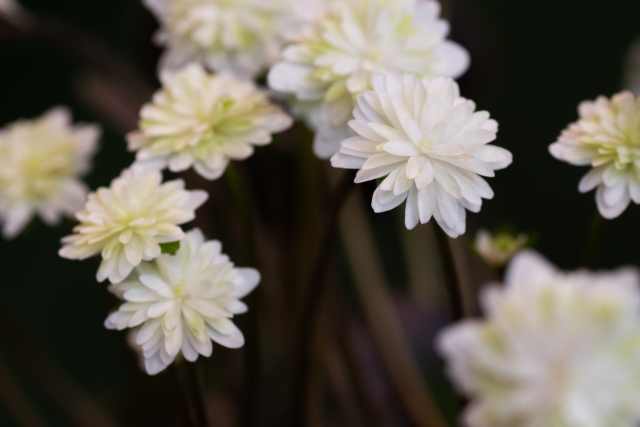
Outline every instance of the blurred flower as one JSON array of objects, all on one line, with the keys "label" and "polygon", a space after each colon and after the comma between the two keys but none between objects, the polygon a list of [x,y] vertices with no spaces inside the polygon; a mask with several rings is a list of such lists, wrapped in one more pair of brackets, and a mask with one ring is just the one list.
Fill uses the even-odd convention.
[{"label": "blurred flower", "polygon": [[70,259],[85,259],[100,253],[103,259],[97,274],[97,280],[101,282],[108,278],[113,283],[118,283],[125,279],[142,260],[149,261],[161,255],[160,244],[180,241],[184,236],[183,230],[176,225],[187,223],[195,218],[194,211],[204,203],[209,195],[203,191],[186,191],[182,180],[171,181],[163,184],[161,172],[135,167],[126,170],[112,182],[110,188],[101,188],[90,194],[84,210],[76,215],[81,224],[73,230],[77,233],[63,238],[64,245],[59,252],[60,256]]},{"label": "blurred flower", "polygon": [[101,131],[98,125],[73,125],[70,112],[66,108],[58,107],[51,110],[41,117],[32,121],[19,121],[0,131],[0,216],[4,222],[3,231],[4,238],[12,238],[18,235],[37,213],[45,223],[52,226],[59,223],[62,216],[73,217],[84,205],[89,188],[78,178],[91,170],[91,159],[96,151]]},{"label": "blurred flower", "polygon": [[12,22],[19,24],[26,16],[26,11],[22,7],[18,1],[14,0],[0,0],[0,18],[4,18]]},{"label": "blurred flower", "polygon": [[129,148],[133,151],[138,150],[137,159],[138,163],[149,163],[168,168],[174,172],[183,171],[193,166],[198,173],[208,179],[217,179],[223,174],[230,160],[244,160],[253,154],[255,145],[266,145],[272,141],[272,133],[281,132],[292,125],[292,119],[278,107],[270,103],[266,93],[258,90],[253,83],[242,81],[228,75],[210,75],[199,65],[193,64],[176,74],[166,73],[162,75],[163,88],[153,97],[153,103],[144,106],[141,113],[140,131],[128,134]]},{"label": "blurred flower", "polygon": [[625,87],[629,90],[633,92],[636,96],[640,96],[640,40],[637,40],[631,47],[628,54],[625,70]]},{"label": "blurred flower", "polygon": [[305,109],[316,118],[308,121],[318,124],[313,150],[319,158],[329,158],[338,151],[340,141],[350,135],[347,124],[351,118],[355,102],[355,96],[370,89],[372,74],[383,72],[412,73],[422,77],[446,76],[457,77],[467,69],[469,64],[469,55],[462,47],[445,39],[449,31],[448,22],[439,19],[440,7],[436,1],[355,0],[337,3],[326,13],[319,13],[315,27],[309,28],[298,37],[297,42],[283,51],[284,60],[273,67],[269,75],[270,88],[281,92],[294,94],[298,99],[316,110]]},{"label": "blurred flower", "polygon": [[502,232],[492,235],[488,230],[482,229],[477,232],[474,247],[479,256],[489,265],[493,267],[500,268],[504,267],[511,259],[514,255],[526,246],[529,241],[529,236],[522,233],[516,236],[507,232]]},{"label": "blurred flower", "polygon": [[244,336],[231,320],[235,315],[245,313],[248,307],[239,300],[254,290],[260,280],[259,272],[250,268],[236,268],[226,255],[221,254],[221,244],[216,241],[205,242],[202,233],[198,230],[189,231],[175,255],[162,255],[154,261],[140,264],[126,282],[110,286],[110,291],[126,302],[115,312],[108,317],[105,324],[107,328],[121,330],[142,325],[137,335],[136,344],[142,347],[147,372],[151,375],[159,373],[172,363],[180,352],[190,362],[196,361],[199,354],[208,357],[212,352],[212,341],[229,348],[238,348],[244,346]]},{"label": "blurred flower", "polygon": [[610,219],[618,217],[633,200],[636,204],[640,203],[640,98],[636,99],[631,92],[626,91],[615,95],[611,100],[601,96],[594,102],[586,101],[579,105],[580,120],[570,125],[561,135],[557,142],[550,146],[550,153],[558,159],[574,165],[590,165],[594,168],[584,176],[579,185],[579,191],[585,193],[597,187],[596,199],[599,210],[603,217]]},{"label": "blurred flower", "polygon": [[254,77],[272,65],[279,59],[283,42],[278,28],[285,27],[292,12],[292,0],[144,0],[144,4],[155,14],[161,24],[161,29],[156,36],[156,41],[168,49],[161,61],[161,69],[176,70],[193,61],[200,62],[210,69],[217,72],[229,72],[239,77],[249,79]]},{"label": "blurred flower", "polygon": [[486,321],[466,321],[445,330],[439,338],[439,348],[448,361],[450,374],[460,388],[474,399],[465,414],[466,425],[472,427],[509,427],[516,426],[539,427],[560,426],[583,427],[609,426],[632,427],[640,420],[640,298],[638,291],[639,279],[636,270],[622,270],[612,273],[592,273],[584,271],[567,274],[558,271],[533,251],[523,251],[514,258],[507,271],[505,287],[488,289],[484,296],[484,308],[488,317]]},{"label": "blurred flower", "polygon": [[384,178],[374,193],[372,206],[375,212],[383,212],[393,209],[407,200],[405,219],[406,227],[411,230],[419,223],[427,223],[433,216],[446,233],[453,238],[465,233],[466,208],[476,213],[481,209],[482,198],[491,199],[494,192],[480,175],[492,177],[495,170],[507,167],[512,161],[512,154],[505,149],[487,144],[496,138],[498,123],[489,118],[489,112],[475,112],[475,103],[460,97],[458,85],[453,79],[443,77],[421,81],[415,76],[406,74],[402,79],[392,74],[374,76],[373,90],[357,96],[358,106],[354,112],[355,119],[349,125],[359,135],[342,141],[340,150],[331,160],[333,167],[360,169],[356,177],[357,183]]}]

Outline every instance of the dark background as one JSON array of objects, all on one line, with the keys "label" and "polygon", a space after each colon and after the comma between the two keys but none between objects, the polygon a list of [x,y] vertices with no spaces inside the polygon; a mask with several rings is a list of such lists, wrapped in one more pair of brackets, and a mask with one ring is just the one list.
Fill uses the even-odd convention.
[{"label": "dark background", "polygon": [[[470,215],[469,228],[495,227],[507,222],[525,231],[539,234],[538,250],[565,269],[580,266],[590,225],[596,210],[594,193],[582,195],[577,192],[578,180],[587,170],[562,163],[549,156],[548,147],[568,123],[576,120],[578,102],[601,95],[609,96],[622,89],[623,65],[627,49],[640,34],[640,2],[631,0],[540,0],[533,2],[509,0],[455,0],[451,6],[453,37],[472,52],[472,68],[461,80],[463,95],[476,101],[480,109],[488,109],[501,125],[497,143],[514,154],[514,164],[490,181],[497,197],[487,202],[479,215]],[[70,262],[57,257],[58,240],[70,232],[71,222],[52,230],[37,222],[23,235],[11,242],[0,241],[0,295],[6,307],[0,309],[16,317],[62,367],[90,393],[105,402],[122,401],[133,390],[119,334],[105,330],[102,324],[112,302],[104,297],[104,286],[94,283],[95,262]],[[88,66],[48,43],[0,40],[0,126],[17,119],[36,117],[52,106],[62,104],[72,106],[76,120],[101,121],[78,97],[77,82]],[[156,52],[150,42],[155,23],[150,14],[135,0],[24,0],[23,4],[35,13],[69,22],[94,35],[125,58],[140,75],[153,86]],[[619,219],[607,222],[597,265],[608,268],[640,262],[640,230],[637,219],[640,209],[633,204]],[[102,148],[88,181],[92,188],[108,184],[132,159],[118,130],[105,126]],[[45,414],[61,426],[69,425],[40,392],[32,392]],[[0,341],[0,357],[10,366],[16,366],[16,357]],[[31,391],[34,381],[17,369],[15,374]],[[15,425],[0,406],[0,426]]]}]

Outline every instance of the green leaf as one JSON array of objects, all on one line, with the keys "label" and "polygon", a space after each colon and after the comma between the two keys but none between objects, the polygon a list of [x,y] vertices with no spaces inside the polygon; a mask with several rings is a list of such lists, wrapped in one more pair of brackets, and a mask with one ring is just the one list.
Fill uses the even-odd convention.
[{"label": "green leaf", "polygon": [[168,243],[160,244],[161,250],[163,254],[175,254],[180,248],[180,241],[175,241],[177,242],[172,242]]}]

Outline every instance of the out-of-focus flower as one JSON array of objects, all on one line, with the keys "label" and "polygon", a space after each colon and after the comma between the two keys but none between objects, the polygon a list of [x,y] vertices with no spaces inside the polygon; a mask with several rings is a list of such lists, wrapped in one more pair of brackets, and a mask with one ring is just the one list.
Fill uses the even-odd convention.
[{"label": "out-of-focus flower", "polygon": [[52,226],[58,224],[63,216],[72,217],[84,206],[88,189],[79,178],[91,170],[91,159],[97,148],[101,131],[98,125],[73,125],[70,112],[66,108],[58,107],[53,109],[40,118],[32,121],[19,121],[0,131],[0,216],[4,222],[3,231],[4,238],[12,238],[18,235],[37,213],[45,223]]},{"label": "out-of-focus flower", "polygon": [[473,399],[465,415],[466,425],[470,427],[510,427],[515,426],[538,427],[560,426],[583,427],[609,426],[632,427],[640,421],[640,302],[638,273],[634,270],[621,270],[617,272],[597,274],[584,271],[570,274],[561,273],[534,252],[524,250],[514,258],[507,271],[505,287],[487,289],[483,301],[487,317],[485,321],[466,321],[448,328],[439,336],[439,348],[448,361],[450,374],[460,388]]},{"label": "out-of-focus flower", "polygon": [[514,255],[525,247],[529,241],[529,236],[523,233],[516,235],[506,232],[499,232],[494,235],[487,230],[482,229],[477,232],[474,246],[477,253],[488,265],[497,268],[502,268],[509,262]]},{"label": "out-of-focus flower", "polygon": [[505,168],[512,162],[512,154],[505,149],[487,144],[496,138],[498,125],[485,111],[475,112],[475,103],[460,97],[458,85],[453,79],[443,77],[421,81],[415,76],[408,74],[401,78],[391,74],[375,76],[373,82],[374,89],[358,96],[358,106],[353,113],[355,118],[349,125],[358,135],[342,141],[340,150],[331,160],[333,167],[360,169],[356,177],[357,183],[384,178],[373,195],[372,207],[376,213],[394,209],[406,200],[405,224],[411,230],[419,223],[427,223],[433,216],[446,233],[453,238],[465,233],[466,225],[466,208],[477,213],[481,208],[482,198],[491,199],[494,193],[482,176],[494,177],[494,170]]},{"label": "out-of-focus flower", "polygon": [[86,259],[101,252],[102,262],[97,274],[97,280],[101,282],[108,278],[113,283],[118,283],[125,279],[142,260],[149,261],[161,255],[161,244],[179,241],[184,238],[184,233],[178,225],[186,223],[196,218],[194,211],[204,203],[209,196],[203,191],[186,191],[182,180],[171,181],[163,184],[161,172],[144,168],[134,167],[123,172],[121,176],[113,180],[109,188],[101,188],[90,194],[84,210],[76,215],[81,224],[74,229],[75,233],[62,239],[64,245],[59,252],[60,256],[70,259]]},{"label": "out-of-focus flower", "polygon": [[15,0],[0,0],[0,18],[3,18],[18,24],[26,18],[26,12],[19,2]]},{"label": "out-of-focus flower", "polygon": [[326,13],[317,14],[318,21],[299,36],[296,43],[286,48],[283,54],[284,60],[273,67],[268,77],[271,89],[286,93],[295,94],[298,100],[317,110],[307,109],[314,117],[317,125],[314,151],[319,158],[329,158],[338,151],[340,142],[349,135],[348,125],[355,102],[355,96],[370,89],[373,74],[383,72],[412,73],[422,77],[450,76],[457,77],[468,68],[469,55],[462,47],[445,39],[449,31],[448,22],[439,19],[440,9],[439,3],[429,0],[424,2],[387,0],[355,0],[337,3]]},{"label": "out-of-focus flower", "polygon": [[132,151],[138,150],[137,159],[138,163],[149,163],[168,168],[174,172],[183,171],[193,166],[196,171],[207,179],[216,179],[221,176],[231,160],[243,160],[252,155],[256,146],[269,144],[272,140],[272,134],[283,131],[292,125],[292,119],[278,107],[270,103],[266,93],[258,90],[253,83],[239,80],[229,75],[209,75],[199,64],[193,64],[175,74],[165,72],[162,77],[163,87],[153,98],[153,103],[144,106],[141,113],[140,130],[128,135],[129,147]]},{"label": "out-of-focus flower", "polygon": [[629,50],[625,71],[625,88],[633,92],[636,96],[640,96],[640,39],[633,44]]},{"label": "out-of-focus flower", "polygon": [[175,255],[162,255],[154,261],[140,264],[126,281],[110,287],[110,291],[126,302],[106,320],[106,328],[120,330],[141,326],[136,339],[136,344],[142,347],[147,372],[152,375],[159,373],[172,363],[180,351],[187,361],[195,362],[200,354],[208,358],[212,352],[212,341],[229,348],[238,348],[244,345],[244,336],[231,320],[235,315],[245,313],[248,307],[239,300],[250,293],[259,283],[260,275],[256,270],[249,268],[236,268],[226,255],[221,254],[221,244],[216,241],[205,242],[202,234],[198,229],[189,232]]},{"label": "out-of-focus flower", "polygon": [[196,61],[217,72],[229,72],[239,77],[249,79],[256,76],[279,60],[283,42],[280,32],[280,27],[286,27],[292,13],[292,0],[144,0],[145,5],[155,14],[161,24],[161,29],[156,36],[156,41],[160,44],[166,46],[167,50],[161,61],[161,69],[177,70],[189,63]]},{"label": "out-of-focus flower", "polygon": [[618,217],[633,200],[636,204],[640,203],[640,97],[636,99],[631,92],[626,91],[616,95],[611,99],[600,97],[594,102],[586,101],[580,104],[579,110],[580,120],[570,125],[561,135],[557,142],[550,146],[550,153],[558,159],[574,165],[590,165],[594,168],[584,176],[579,185],[579,191],[583,193],[590,191],[597,187],[596,200],[598,208],[603,217],[610,219]]}]

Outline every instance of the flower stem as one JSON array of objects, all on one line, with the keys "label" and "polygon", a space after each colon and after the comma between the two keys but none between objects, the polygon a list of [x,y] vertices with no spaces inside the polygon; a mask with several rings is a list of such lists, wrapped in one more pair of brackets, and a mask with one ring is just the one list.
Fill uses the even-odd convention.
[{"label": "flower stem", "polygon": [[168,372],[170,376],[177,410],[180,421],[183,427],[196,427],[191,417],[188,400],[182,381],[178,366],[176,362],[173,362],[168,368]]},{"label": "flower stem", "polygon": [[449,237],[434,220],[433,225],[437,243],[442,261],[446,287],[448,293],[451,313],[453,320],[459,320],[465,317],[464,308],[461,289],[458,272],[455,263],[455,258]]},{"label": "flower stem", "polygon": [[591,269],[595,268],[598,253],[598,249],[605,223],[605,220],[599,212],[597,212],[592,222],[591,228],[585,252],[585,256],[583,264],[584,267]]},{"label": "flower stem", "polygon": [[207,418],[206,407],[203,390],[199,373],[198,367],[196,363],[186,363],[192,397],[194,400],[195,412],[197,421],[199,427],[208,427],[209,425]]},{"label": "flower stem", "polygon": [[[244,348],[245,356],[245,390],[243,414],[243,426],[248,427],[256,426],[258,418],[258,392],[261,374],[260,369],[261,363],[258,327],[260,308],[260,300],[258,290],[247,296],[246,301],[250,308],[247,315],[246,343]],[[256,267],[258,261],[253,218],[251,202],[248,196],[248,191],[241,179],[239,174],[233,164],[229,164],[225,172],[224,177],[231,191],[238,209],[243,221],[245,230],[246,258],[248,265]]]},{"label": "flower stem", "polygon": [[345,171],[331,197],[327,211],[325,215],[326,221],[322,229],[320,245],[312,269],[301,310],[294,343],[294,360],[296,364],[294,371],[289,426],[294,427],[304,425],[306,420],[310,374],[311,352],[313,341],[315,334],[320,303],[322,299],[327,269],[337,235],[339,215],[353,187],[353,174]]}]

